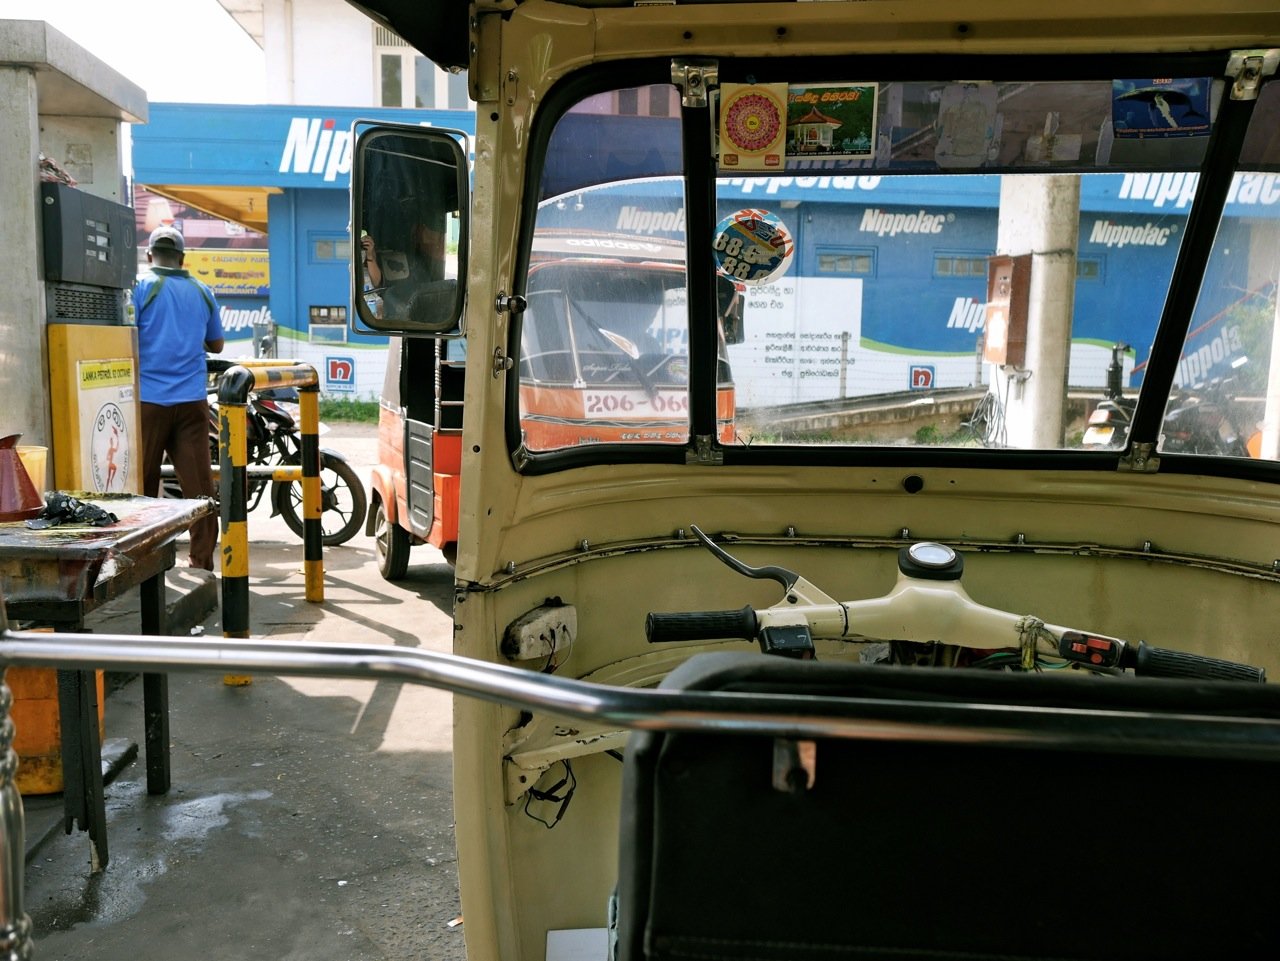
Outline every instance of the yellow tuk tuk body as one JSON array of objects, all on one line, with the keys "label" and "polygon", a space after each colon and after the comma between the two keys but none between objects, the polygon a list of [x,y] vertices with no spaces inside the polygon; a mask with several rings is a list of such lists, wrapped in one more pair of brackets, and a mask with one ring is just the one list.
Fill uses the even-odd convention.
[{"label": "yellow tuk tuk body", "polygon": [[[467,353],[457,534],[455,652],[517,670],[631,688],[653,688],[695,653],[760,648],[752,635],[650,643],[645,620],[651,612],[762,611],[826,603],[716,561],[694,526],[745,566],[790,570],[837,602],[887,597],[898,588],[903,548],[927,541],[963,558],[967,596],[1024,626],[955,636],[946,605],[883,616],[858,606],[805,621],[817,660],[1081,673],[1080,684],[1128,683],[1086,674],[1100,663],[1037,657],[1023,635],[1046,626],[1280,670],[1272,626],[1280,622],[1280,351],[1273,351],[1280,256],[1279,10],[1254,0],[1031,5],[1013,0],[650,4],[485,1],[426,22],[414,3],[363,2],[440,64],[467,68],[476,112],[458,285]],[[564,957],[574,932],[603,932],[618,877],[619,810],[628,733],[458,696],[454,732],[455,813],[468,957],[509,961]],[[656,298],[639,290],[656,271],[552,282],[534,248],[563,231],[604,239],[621,231],[684,247],[681,277]],[[534,396],[541,377],[577,387],[610,425],[597,434],[548,430]],[[848,819],[876,828],[877,798],[848,796]],[[620,264],[637,253],[583,246],[574,256]],[[678,430],[630,437],[644,410]],[[743,308],[731,317],[716,278],[726,278]],[[990,798],[991,825],[1022,816]],[[554,367],[557,355],[595,358],[576,370]],[[733,807],[734,796],[706,796],[708,807]]]}]

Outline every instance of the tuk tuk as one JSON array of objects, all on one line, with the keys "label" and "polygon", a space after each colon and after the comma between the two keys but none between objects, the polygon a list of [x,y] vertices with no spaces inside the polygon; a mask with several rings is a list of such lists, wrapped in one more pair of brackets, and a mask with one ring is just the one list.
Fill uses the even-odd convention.
[{"label": "tuk tuk", "polygon": [[[521,432],[531,449],[552,449],[605,442],[682,441],[687,435],[688,332],[682,244],[659,238],[603,232],[551,230],[534,237],[534,264],[525,298],[520,385],[522,397]],[[393,336],[388,344],[388,362],[379,410],[379,463],[373,470],[366,532],[374,537],[379,570],[387,580],[399,580],[407,573],[410,547],[425,543],[439,549],[451,564],[456,556],[462,432],[464,341]],[[742,297],[733,281],[719,276],[719,338],[718,427],[721,443],[732,442],[734,401],[725,340],[741,342]],[[617,290],[627,289],[625,312],[618,310]],[[594,315],[603,308],[608,314],[602,321]]]},{"label": "tuk tuk", "polygon": [[[401,407],[461,435],[456,463],[431,452],[435,473],[458,470],[453,655],[400,648],[302,652],[269,645],[255,665],[408,679],[454,691],[454,829],[468,954],[472,961],[764,959],[941,961],[1274,958],[1280,950],[1272,798],[1280,780],[1280,665],[1280,332],[1275,281],[1280,272],[1280,10],[1264,0],[1082,0],[1063,6],[994,1],[612,3],[592,0],[359,0],[357,5],[446,70],[466,70],[476,109],[476,140],[439,128],[359,123],[354,137],[351,223],[391,247],[411,222],[457,238],[456,253],[433,248],[368,310],[364,265],[352,263],[352,296],[362,323],[400,337]],[[618,234],[641,234],[668,252],[647,267],[602,246],[574,268],[542,240]],[[1083,442],[1092,408],[1118,392],[1134,404],[1115,446]],[[250,650],[188,640],[159,663],[225,667]],[[658,398],[675,424],[634,437],[625,416]],[[49,662],[54,643],[34,634],[4,644],[9,662]],[[423,385],[462,372],[461,407],[446,415]],[[1114,344],[1131,345],[1117,387],[1106,379]],[[722,279],[741,297],[741,316],[726,326]],[[376,494],[383,513],[403,509],[392,485]],[[1254,457],[1232,440],[1261,431]],[[1196,414],[1203,443],[1181,437]],[[568,425],[600,414],[598,431]]]}]

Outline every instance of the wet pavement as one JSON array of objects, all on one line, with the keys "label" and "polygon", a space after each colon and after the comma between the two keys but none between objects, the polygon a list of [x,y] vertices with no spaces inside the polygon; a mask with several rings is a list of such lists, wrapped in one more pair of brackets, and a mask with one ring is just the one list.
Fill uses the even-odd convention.
[{"label": "wet pavement", "polygon": [[[170,678],[171,791],[149,797],[141,753],[105,789],[110,862],[102,872],[90,873],[88,835],[58,829],[59,797],[26,799],[29,849],[24,903],[34,927],[36,961],[118,959],[157,961],[192,958],[334,961],[452,961],[465,958],[459,914],[451,797],[451,704],[450,695],[398,682],[255,677],[249,686],[228,686],[220,674],[173,674]],[[250,515],[251,634],[314,643],[387,643],[447,652],[451,643],[452,570],[433,548],[414,547],[406,580],[390,585],[377,574],[372,539],[363,534],[324,553],[326,601],[315,606],[304,601],[302,542],[264,505]],[[116,747],[144,743],[141,681],[112,675],[118,685],[106,698],[106,737]],[[373,426],[333,424],[321,445],[344,452],[365,482],[377,450]],[[138,629],[131,605],[113,604],[95,626],[100,631],[131,634]],[[170,576],[171,597],[200,589],[200,577],[176,569]],[[222,633],[216,609],[196,627],[211,635]]]}]

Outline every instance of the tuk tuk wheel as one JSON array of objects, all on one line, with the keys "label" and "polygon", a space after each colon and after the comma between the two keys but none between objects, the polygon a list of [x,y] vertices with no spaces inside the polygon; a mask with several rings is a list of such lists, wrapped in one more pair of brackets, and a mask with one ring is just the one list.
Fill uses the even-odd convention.
[{"label": "tuk tuk wheel", "polygon": [[375,506],[374,538],[379,572],[387,581],[395,581],[404,578],[408,566],[410,547],[409,535],[402,527],[389,521],[383,502],[379,499]]}]

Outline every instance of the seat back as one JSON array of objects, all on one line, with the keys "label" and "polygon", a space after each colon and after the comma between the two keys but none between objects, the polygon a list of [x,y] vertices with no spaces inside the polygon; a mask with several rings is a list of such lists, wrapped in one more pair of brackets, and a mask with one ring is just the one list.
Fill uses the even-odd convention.
[{"label": "seat back", "polygon": [[[735,959],[809,961],[836,959],[1067,959],[1071,961],[1275,958],[1280,947],[1280,920],[1276,912],[1280,839],[1274,808],[1280,781],[1280,752],[1274,744],[1280,701],[1272,686],[1099,679],[802,662],[747,654],[694,657],[664,683],[685,689],[832,695],[898,705],[908,726],[937,725],[938,738],[903,736],[890,725],[867,739],[827,738],[814,742],[811,787],[775,788],[774,765],[796,742],[752,735],[652,732],[633,734],[625,759],[617,904],[617,959]],[[1151,725],[1153,741],[1101,745],[1075,736],[1074,709]],[[1000,728],[961,731],[944,712],[970,703],[1027,707]],[[1236,747],[1213,747],[1220,719],[1267,718]],[[1027,724],[1058,732],[1047,746],[1017,736]]]}]

